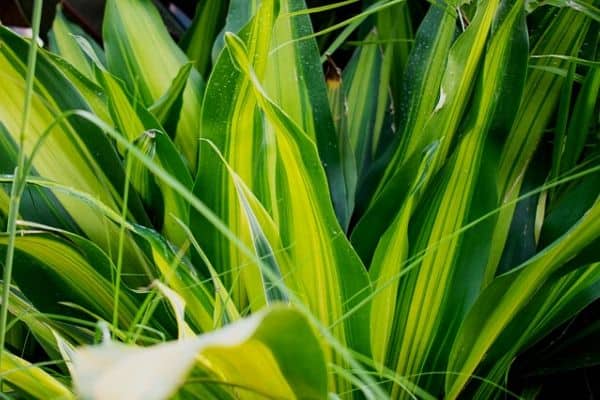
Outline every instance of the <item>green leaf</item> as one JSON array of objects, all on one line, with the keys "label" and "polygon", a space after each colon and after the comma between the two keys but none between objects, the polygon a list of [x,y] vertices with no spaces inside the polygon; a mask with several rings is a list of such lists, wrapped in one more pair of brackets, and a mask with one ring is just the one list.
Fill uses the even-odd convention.
[{"label": "green leaf", "polygon": [[[85,347],[76,350],[73,361],[75,385],[80,396],[91,399],[131,400],[142,399],[147,400],[168,398],[180,388],[191,369],[199,362],[207,369],[217,373],[222,384],[232,386],[239,398],[254,398],[258,396],[285,398],[326,398],[327,381],[324,357],[315,333],[302,314],[292,309],[284,307],[275,307],[266,312],[262,312],[212,333],[195,338],[166,343],[146,348],[124,346],[116,343],[107,343],[94,347]],[[194,384],[209,385],[201,380]]]},{"label": "green leaf", "polygon": [[80,340],[85,337],[80,328],[54,321],[41,313],[25,298],[23,294],[14,288],[9,295],[8,311],[15,319],[23,322],[28,327],[29,331],[47,354],[52,358],[61,357],[55,336],[56,332],[64,332],[65,328],[70,333],[69,338],[78,338],[75,340]]},{"label": "green leaf", "polygon": [[172,248],[171,244],[153,230],[140,226],[133,227],[135,233],[145,240],[155,266],[160,271],[160,275],[167,285],[175,290],[183,299],[187,305],[189,322],[198,330],[204,332],[212,330],[214,326],[213,317],[215,299],[214,295],[196,273],[194,269],[182,255]]},{"label": "green leaf", "polygon": [[[600,165],[596,162],[594,166],[596,171],[591,173],[575,184],[559,198],[549,211],[542,225],[539,242],[539,248],[544,248],[563,234],[575,224],[579,218],[583,217],[595,201],[600,183]],[[580,255],[564,266],[566,270],[579,267],[580,265],[593,263],[600,261],[600,255],[597,250],[600,238],[597,239],[578,254]],[[593,166],[589,169],[593,172]]]},{"label": "green leaf", "polygon": [[178,335],[178,339],[184,339],[193,336],[193,332],[185,320],[185,301],[179,294],[156,279],[152,284],[166,299],[171,307],[177,321]]},{"label": "green leaf", "polygon": [[567,7],[588,17],[596,21],[596,22],[600,22],[600,9],[589,3],[589,2],[577,0],[572,1],[560,0],[549,0],[544,2],[544,4],[548,4],[560,8]]},{"label": "green leaf", "polygon": [[[515,317],[489,350],[488,355],[478,370],[477,375],[491,382],[501,384],[505,377],[506,372],[514,361],[516,355],[532,345],[563,323],[567,323],[571,319],[586,306],[600,297],[600,264],[580,268],[565,275],[549,279],[547,283],[540,288],[527,304]],[[476,395],[482,399],[490,398],[498,388],[488,384],[480,384]],[[541,359],[550,356],[543,353],[536,353],[534,363]]]},{"label": "green leaf", "polygon": [[[268,23],[272,30],[271,35],[264,45],[270,44],[269,49],[261,49],[260,52],[269,51],[269,55],[258,58],[262,65],[254,65],[255,69],[269,96],[316,142],[320,157],[328,178],[329,189],[336,214],[342,226],[348,225],[350,212],[348,205],[343,161],[338,146],[338,140],[329,107],[325,82],[320,65],[318,49],[315,42],[310,17],[304,12],[306,7],[304,0],[283,0],[267,6],[274,7],[273,13],[276,20]],[[260,8],[257,1],[235,0],[231,2],[225,31],[238,33],[255,15]]]},{"label": "green leaf", "polygon": [[190,242],[197,253],[208,270],[211,282],[213,287],[215,300],[214,300],[213,323],[214,328],[219,327],[240,319],[240,314],[232,300],[230,294],[224,285],[221,278],[196,239],[195,238],[190,228],[182,223],[180,225],[187,235]]},{"label": "green leaf", "polygon": [[[250,190],[234,172],[232,172],[235,186],[238,194],[240,203],[248,222],[251,234],[253,246],[257,256],[261,259],[263,265],[261,267],[262,286],[264,289],[264,296],[268,304],[278,301],[288,301],[288,295],[282,275],[282,269],[289,273],[292,271],[289,258],[284,252],[277,254],[273,248],[283,248],[278,231],[274,223],[266,211]],[[269,268],[270,274],[264,273],[263,268]],[[294,281],[289,284],[294,286]],[[283,268],[279,265],[284,264]]]},{"label": "green leaf", "polygon": [[[549,245],[570,229],[590,208],[594,203],[598,194],[598,188],[600,184],[600,172],[596,172],[591,174],[580,181],[571,186],[567,192],[563,194],[548,212],[543,222],[539,243],[539,247],[543,248]],[[595,164],[597,169],[599,164]]]},{"label": "green leaf", "polygon": [[408,264],[409,243],[408,232],[410,218],[423,189],[423,185],[427,179],[427,175],[431,173],[431,163],[438,146],[433,145],[427,152],[421,164],[418,178],[411,189],[406,201],[390,227],[381,238],[375,251],[374,257],[369,271],[374,289],[374,297],[372,301],[371,320],[371,331],[379,334],[371,336],[372,350],[375,361],[383,366],[389,353],[388,344],[392,339],[391,335],[394,322],[395,312],[399,295],[398,290],[402,276],[409,270],[402,272],[403,267]]},{"label": "green leaf", "polygon": [[456,341],[453,345],[448,369],[460,373],[446,378],[446,388],[449,398],[455,398],[463,388],[494,342],[522,308],[526,305],[530,298],[562,265],[570,260],[582,249],[600,235],[600,198],[597,198],[594,204],[588,211],[571,229],[534,257],[529,260],[520,268],[509,274],[500,277],[487,287],[470,311],[462,325]]},{"label": "green leaf", "polygon": [[[108,109],[102,87],[97,84],[94,80],[90,80],[64,59],[53,53],[44,53],[55,66],[69,81],[86,101],[90,108],[96,114],[105,121],[110,122],[111,118]],[[43,49],[39,52],[43,53]]]},{"label": "green leaf", "polygon": [[[422,136],[421,132],[438,99],[439,89],[447,59],[455,32],[456,18],[452,12],[437,5],[431,7],[416,34],[414,46],[410,54],[406,72],[402,81],[400,100],[397,111],[400,115],[399,136],[404,143]],[[366,212],[353,230],[352,243],[365,262],[370,260],[377,244],[378,235],[372,235],[375,227],[383,233],[391,221],[386,216],[398,211],[398,203],[409,188],[410,183],[390,186],[389,195],[376,197],[376,191],[383,174],[395,173],[404,175],[398,182],[410,182],[413,176],[399,168],[393,160],[404,155],[400,152],[407,144],[395,143],[387,153],[387,159],[392,158],[391,162],[375,164],[359,190],[357,200],[357,212],[359,217]]]},{"label": "green leaf", "polygon": [[[260,84],[251,64],[244,42],[234,34],[226,34],[227,49],[236,66],[242,71],[241,81],[250,85],[249,90],[269,123],[276,145],[272,150],[276,161],[276,181],[290,186],[281,186],[277,193],[272,186],[266,194],[283,196],[284,201],[270,204],[271,211],[278,226],[294,267],[292,278],[302,290],[300,297],[323,323],[334,324],[333,331],[336,338],[362,352],[369,352],[368,327],[364,325],[368,316],[368,308],[360,307],[353,315],[345,316],[344,311],[349,310],[370,292],[370,284],[363,266],[345,238],[336,220],[328,198],[322,195],[326,192],[326,180],[318,158],[314,142],[293,122],[291,118],[272,102]],[[301,220],[303,224],[294,224],[294,220]],[[323,301],[324,293],[327,300]]]},{"label": "green leaf", "polygon": [[327,79],[327,93],[334,123],[338,138],[337,146],[340,152],[340,160],[342,164],[346,195],[344,211],[346,212],[340,220],[347,222],[342,226],[347,232],[354,207],[355,201],[358,174],[354,152],[349,140],[347,100],[342,79],[342,73],[330,57],[326,75]]},{"label": "green leaf", "polygon": [[191,63],[183,65],[165,94],[158,99],[148,110],[153,114],[165,129],[168,132],[175,132],[177,123],[179,119],[182,105],[184,92],[188,79],[193,67]]},{"label": "green leaf", "polygon": [[600,90],[600,68],[590,68],[575,103],[572,115],[570,119],[560,167],[562,172],[566,172],[575,166],[582,154],[588,137],[593,131],[590,129],[593,123],[594,113],[597,108]]},{"label": "green leaf", "polygon": [[[387,70],[382,71],[383,78],[381,83],[385,85],[386,91],[388,86],[392,96],[394,108],[398,110],[398,106],[402,100],[402,75],[395,71],[404,71],[409,59],[409,55],[413,45],[414,36],[413,21],[411,17],[411,10],[408,2],[394,5],[391,9],[376,14],[376,24],[378,33],[381,41],[384,60],[384,64],[390,64]],[[378,98],[380,99],[387,96],[383,95]],[[396,117],[400,116],[399,112]]]},{"label": "green leaf", "polygon": [[[153,159],[178,181],[188,188],[192,188],[192,178],[186,167],[185,162],[159,123],[152,114],[129,98],[115,78],[107,72],[103,71],[100,78],[107,95],[110,111],[117,128],[130,142],[135,142],[142,151]],[[170,187],[155,179],[150,173],[138,160],[126,158],[132,163],[132,184],[144,202],[150,213],[155,219],[155,225],[161,229],[168,239],[179,246],[187,239],[174,219],[187,222],[189,218],[189,204]]]},{"label": "green leaf", "polygon": [[49,37],[50,46],[51,52],[60,56],[71,64],[87,78],[95,82],[93,62],[83,50],[76,37],[85,38],[90,47],[96,56],[103,58],[104,54],[100,46],[95,43],[80,27],[68,21],[64,14],[59,4]]},{"label": "green leaf", "polygon": [[[187,57],[171,38],[152,2],[148,0],[121,1],[109,0],[106,4],[106,8],[103,26],[103,33],[109,70],[124,81],[130,93],[145,106],[149,107],[167,92],[173,80],[184,64],[188,63]],[[199,131],[199,110],[201,105],[204,86],[203,80],[197,71],[192,70],[183,96],[183,103],[177,130],[174,134],[176,146],[186,159],[193,172],[196,168]]]},{"label": "green leaf", "polygon": [[12,354],[7,351],[3,351],[1,363],[2,367],[0,371],[7,383],[33,398],[42,400],[45,399],[64,400],[75,399],[75,395],[63,384],[42,369]]},{"label": "green leaf", "polygon": [[217,59],[219,56],[225,45],[224,38],[224,32],[230,32],[239,33],[242,29],[252,18],[255,14],[260,4],[260,0],[230,0],[226,18],[226,22],[225,25],[215,41],[212,53],[213,64],[216,64]]},{"label": "green leaf", "polygon": [[[392,336],[395,340],[387,352],[389,361],[400,375],[412,375],[424,370],[436,371],[445,368],[448,352],[447,343],[453,340],[459,324],[469,307],[476,299],[483,277],[483,271],[490,249],[489,239],[494,228],[494,219],[488,219],[462,234],[459,229],[493,209],[497,203],[497,195],[492,186],[495,171],[494,144],[489,142],[491,133],[498,120],[502,102],[521,93],[526,70],[527,38],[525,32],[525,16],[523,2],[517,1],[510,7],[490,40],[477,84],[473,107],[474,112],[464,125],[464,132],[452,155],[435,179],[430,179],[447,149],[442,141],[422,184],[431,183],[411,221],[411,225],[418,228],[409,233],[409,240],[414,241],[408,254],[417,259],[414,271],[409,271],[408,276],[401,280],[398,292],[403,296],[397,306]],[[430,388],[441,385],[440,377],[425,378]],[[395,226],[397,238],[406,234],[405,222]],[[464,41],[475,40],[472,36],[458,38],[456,46],[463,50]],[[399,263],[396,267],[398,272],[407,267]],[[387,250],[393,254],[396,250],[392,247]],[[396,393],[400,388],[395,386],[392,393]],[[438,127],[446,126],[447,120]],[[409,217],[401,216],[400,221]],[[403,352],[408,347],[411,352]],[[487,7],[482,12],[489,12]],[[435,113],[430,122],[435,120]]]},{"label": "green leaf", "polygon": [[[347,134],[354,154],[358,175],[361,175],[366,166],[372,161],[373,153],[372,149],[377,147],[377,138],[380,133],[381,126],[376,127],[380,130],[376,131],[375,125],[378,114],[385,113],[388,105],[385,101],[388,88],[381,94],[380,90],[381,72],[383,57],[378,46],[373,44],[362,46],[356,51],[343,73],[344,91],[347,106],[348,130]],[[373,31],[365,40],[370,40],[378,37]],[[379,98],[384,98],[384,104],[380,104]]]},{"label": "green leaf", "polygon": [[211,56],[213,47],[212,45],[216,39],[225,19],[229,1],[217,0],[208,0],[197,4],[194,18],[190,27],[186,32],[180,43],[181,46],[202,76],[208,77],[211,67],[212,61]]},{"label": "green leaf", "polygon": [[[101,130],[89,122],[68,114],[78,110],[90,110],[88,105],[69,80],[40,52],[36,68],[35,91],[31,104],[31,117],[24,150],[35,171],[46,179],[92,194],[110,209],[117,210],[121,208],[124,173],[121,163],[112,145]],[[23,104],[27,49],[28,43],[0,26],[0,69],[4,77],[0,90],[0,98],[13,98],[14,102],[0,102],[0,117],[6,128],[2,135],[9,133],[8,141],[16,142],[20,124],[21,103]],[[65,194],[55,192],[54,195],[82,232],[110,254],[116,254],[117,245],[109,236],[116,235],[117,227],[106,223],[103,215],[91,211],[86,204]],[[137,251],[135,244],[129,242],[124,256],[129,271],[133,273],[148,273],[149,267]],[[136,196],[130,196],[129,213],[132,220],[147,224],[147,216]]]},{"label": "green leaf", "polygon": [[[248,83],[238,86],[239,74],[231,63],[227,54],[223,53],[216,64],[208,84],[205,101],[202,111],[202,136],[199,171],[193,192],[223,219],[227,225],[249,248],[253,247],[248,221],[239,200],[238,193],[230,174],[228,166],[252,189],[254,188],[254,165],[261,163],[265,156],[254,148],[261,145],[260,139],[254,132],[254,125],[261,122],[254,116],[256,104],[251,97],[246,100],[248,90]],[[192,213],[192,230],[208,257],[219,273],[223,273],[223,283],[231,290],[233,300],[240,311],[250,304],[256,310],[265,304],[264,294],[259,266],[249,260],[237,247],[204,221],[196,213]],[[271,31],[270,27],[275,16],[267,4],[262,8],[263,12],[257,15],[257,21],[252,27],[255,43],[257,60],[261,56],[266,58]],[[226,163],[221,160],[221,155],[225,159]],[[260,66],[264,69],[264,61]]]},{"label": "green leaf", "polygon": [[342,161],[340,157],[340,151],[337,146],[338,141],[328,103],[325,81],[319,61],[319,53],[315,40],[309,37],[313,33],[311,21],[308,15],[294,14],[307,8],[304,0],[279,1],[278,17],[273,26],[270,55],[264,76],[260,73],[260,69],[256,69],[270,98],[316,143],[320,160],[325,170],[329,184],[329,190],[336,214],[342,226],[346,226],[348,222],[346,216],[350,214],[346,202],[347,194]]},{"label": "green leaf", "polygon": [[[57,227],[68,229],[74,232],[79,232],[78,227],[50,190],[37,187],[27,186],[25,190],[23,197],[21,201],[20,218],[37,221],[41,223]],[[12,176],[17,165],[17,156],[18,149],[16,144],[10,134],[6,129],[3,123],[0,122],[0,174],[7,176]],[[2,184],[4,190],[0,190],[1,196],[6,196],[0,204],[0,209],[4,214],[8,215],[10,188],[7,184]],[[37,174],[34,169],[31,174]]]},{"label": "green leaf", "polygon": [[[54,233],[35,231],[21,231],[16,239],[16,247],[14,279],[20,289],[37,308],[44,312],[69,314],[70,310],[65,307],[64,303],[76,304],[108,321],[111,317],[114,290],[111,281],[113,265],[109,258],[95,245],[82,237],[62,231]],[[119,293],[121,303],[119,318],[120,323],[127,327],[135,314],[137,301],[126,291]],[[0,237],[0,253],[3,258],[6,250],[7,235],[3,233]],[[33,275],[37,279],[30,279]]]},{"label": "green leaf", "polygon": [[[495,245],[486,269],[486,283],[490,283],[495,274],[504,246],[515,206],[514,200],[518,196],[525,171],[541,139],[545,129],[552,117],[560,95],[563,80],[560,76],[535,68],[528,74],[522,98],[509,134],[506,139],[499,163],[497,186],[502,198],[502,203],[507,205],[498,215],[499,223],[495,230],[493,240]],[[548,26],[532,50],[533,55],[547,54],[576,55],[589,28],[589,21],[582,14],[563,8]],[[568,62],[558,58],[535,58],[535,66],[553,66],[564,67]]]}]

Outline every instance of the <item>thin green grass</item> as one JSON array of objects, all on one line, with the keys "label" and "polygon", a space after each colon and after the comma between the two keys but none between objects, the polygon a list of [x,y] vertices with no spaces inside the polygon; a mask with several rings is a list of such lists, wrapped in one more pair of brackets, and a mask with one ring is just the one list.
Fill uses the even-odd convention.
[{"label": "thin green grass", "polygon": [[121,221],[119,229],[118,246],[118,250],[116,268],[114,280],[114,300],[112,324],[113,328],[118,328],[119,310],[119,304],[123,266],[124,242],[126,230],[126,226],[125,222],[127,219],[129,196],[130,181],[132,169],[132,162],[130,158],[127,158],[126,165],[126,170],[124,188],[123,204],[120,217]]},{"label": "thin green grass", "polygon": [[[21,197],[23,193],[26,183],[25,178],[28,174],[28,170],[26,170],[26,157],[24,147],[26,132],[28,128],[31,101],[35,76],[35,70],[38,47],[36,41],[39,35],[41,20],[43,0],[34,0],[32,24],[32,35],[31,44],[29,48],[26,82],[25,99],[23,107],[21,130],[19,136],[19,145],[17,166],[15,170],[15,180],[11,188],[9,211],[7,223],[7,230],[9,237],[4,265],[3,278],[3,291],[2,302],[0,310],[0,364],[2,361],[2,355],[5,346],[7,318],[8,314],[10,288],[12,279],[12,272],[14,260],[16,229],[16,223],[19,213]],[[0,376],[0,390],[2,386],[2,376]]]}]

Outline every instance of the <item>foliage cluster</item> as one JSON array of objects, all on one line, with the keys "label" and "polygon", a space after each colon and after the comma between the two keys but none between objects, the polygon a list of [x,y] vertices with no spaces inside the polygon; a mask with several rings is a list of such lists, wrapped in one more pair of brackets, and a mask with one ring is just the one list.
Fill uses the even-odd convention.
[{"label": "foliage cluster", "polygon": [[[173,40],[151,0],[107,0],[101,46],[58,10],[46,50],[0,26],[0,228],[0,257],[3,269],[0,370],[3,395],[21,398],[159,399],[314,398],[533,398],[548,391],[548,374],[596,366],[600,357],[590,346],[600,333],[599,321],[578,325],[577,316],[600,297],[599,1],[437,0],[425,5],[404,0],[348,1],[308,8],[303,0],[207,0],[199,2],[194,19],[179,43]],[[336,14],[347,6],[361,4],[363,11],[314,31],[311,16]],[[39,27],[41,1],[36,1],[32,23],[35,38]],[[340,70],[334,61],[341,48],[352,55]]]}]

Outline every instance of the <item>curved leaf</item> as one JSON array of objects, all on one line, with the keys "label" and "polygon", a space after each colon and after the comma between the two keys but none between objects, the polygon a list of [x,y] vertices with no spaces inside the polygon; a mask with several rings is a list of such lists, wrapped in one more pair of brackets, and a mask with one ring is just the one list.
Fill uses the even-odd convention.
[{"label": "curved leaf", "polygon": [[[103,33],[109,70],[125,82],[130,93],[138,96],[144,106],[149,107],[166,92],[182,66],[188,62],[187,57],[171,38],[152,2],[148,0],[137,0],[127,1],[109,0],[106,4],[106,8],[103,26]],[[203,80],[197,71],[192,70],[183,97],[183,103],[174,141],[178,149],[185,157],[193,172],[196,168],[199,131],[199,113],[204,87]]]},{"label": "curved leaf", "polygon": [[[20,289],[39,310],[45,312],[70,314],[70,310],[64,306],[65,302],[75,304],[109,321],[113,307],[114,293],[111,277],[114,266],[108,257],[94,244],[76,235],[65,232],[53,233],[34,231],[21,231],[16,239],[16,246],[14,280]],[[119,295],[120,309],[119,320],[122,326],[129,326],[136,312],[137,302],[128,292],[121,291]],[[5,255],[7,236],[3,233],[0,237],[0,254]]]},{"label": "curved leaf", "polygon": [[52,52],[64,58],[87,78],[95,82],[93,62],[82,49],[77,39],[78,36],[85,38],[96,56],[105,57],[102,49],[90,38],[85,33],[80,27],[69,22],[65,16],[60,5],[58,5],[56,14],[51,31],[49,35],[50,47]]},{"label": "curved leaf", "polygon": [[[186,187],[192,188],[192,179],[182,157],[175,148],[169,137],[165,134],[161,126],[151,113],[131,100],[114,77],[106,71],[101,71],[100,80],[105,89],[111,114],[117,128],[130,142],[134,142],[159,165]],[[189,204],[169,187],[153,177],[147,169],[138,161],[127,157],[127,162],[132,162],[132,184],[153,216],[155,223],[174,244],[180,246],[185,240],[185,235],[174,221],[177,219],[187,223],[189,216]]]},{"label": "curved leaf", "polygon": [[[327,381],[324,357],[315,333],[302,315],[293,309],[282,307],[275,307],[217,331],[194,338],[161,344],[147,348],[130,347],[114,343],[107,343],[94,347],[85,347],[76,350],[73,359],[75,385],[80,396],[96,400],[108,399],[115,400],[155,400],[167,398],[185,383],[185,378],[197,362],[217,374],[222,385],[230,386],[238,399],[253,398],[257,396],[283,398],[325,398]],[[200,380],[197,384],[210,385]]]},{"label": "curved leaf", "polygon": [[11,385],[15,386],[18,390],[33,398],[43,400],[47,399],[58,400],[76,400],[75,395],[63,384],[40,368],[6,351],[3,351],[0,365],[2,365],[0,372],[5,380]]},{"label": "curved leaf", "polygon": [[[36,145],[42,141],[32,162],[33,169],[44,178],[72,187],[77,190],[92,194],[112,210],[121,209],[124,183],[124,172],[120,161],[112,145],[100,129],[88,122],[73,116],[65,118],[64,113],[74,110],[88,110],[89,106],[68,79],[40,52],[36,68],[35,91],[31,104],[31,116],[24,151],[29,158]],[[2,80],[0,87],[0,97],[15,100],[0,102],[0,117],[6,128],[1,134],[9,134],[8,140],[14,142],[19,131],[21,106],[25,90],[25,73],[27,42],[0,26],[0,73]],[[86,205],[71,197],[55,191],[54,195],[82,232],[110,254],[116,254],[117,244],[109,237],[116,234],[117,228],[106,221],[103,215],[91,211]],[[133,246],[126,246],[125,258],[128,268],[134,273],[147,273],[149,268],[132,242]],[[131,195],[129,207],[131,219],[146,223],[147,217],[137,197]]]},{"label": "curved leaf", "polygon": [[487,288],[470,311],[462,325],[451,353],[449,369],[461,374],[448,376],[446,386],[450,398],[455,398],[464,387],[469,378],[494,342],[516,315],[527,303],[532,295],[547,281],[549,277],[587,245],[600,235],[600,198],[597,198],[595,203],[581,219],[567,232],[545,249],[527,262],[519,269],[498,278]]}]

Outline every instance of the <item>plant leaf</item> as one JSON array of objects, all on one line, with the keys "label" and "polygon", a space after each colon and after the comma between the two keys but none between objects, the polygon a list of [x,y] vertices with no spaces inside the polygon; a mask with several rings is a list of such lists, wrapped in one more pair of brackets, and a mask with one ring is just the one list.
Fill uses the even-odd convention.
[{"label": "plant leaf", "polygon": [[[366,272],[347,241],[335,218],[329,199],[325,197],[326,180],[313,142],[284,112],[271,101],[260,84],[250,62],[244,42],[237,36],[229,33],[225,36],[229,54],[237,67],[243,72],[242,81],[250,85],[249,90],[271,127],[276,145],[271,151],[275,152],[277,181],[292,186],[282,187],[279,196],[284,196],[285,201],[270,204],[283,239],[289,241],[289,252],[294,268],[291,276],[303,290],[301,298],[322,322],[328,325],[334,324],[333,332],[338,340],[363,352],[369,352],[368,328],[365,324],[368,317],[368,307],[360,307],[353,315],[345,316],[343,311],[352,309],[371,290]],[[294,220],[301,220],[303,224],[295,224]],[[271,196],[275,192],[270,188]],[[323,302],[323,293],[327,299]]]},{"label": "plant leaf", "polygon": [[[43,312],[70,314],[72,312],[60,303],[76,304],[107,320],[111,318],[114,291],[111,282],[111,274],[114,266],[108,257],[95,245],[82,237],[66,232],[54,233],[34,231],[21,231],[16,240],[16,249],[14,279],[20,289],[37,308]],[[122,326],[128,326],[135,314],[137,300],[127,292],[119,292],[121,306],[119,316],[119,320]],[[0,234],[0,254],[4,257],[8,235]],[[33,275],[37,279],[30,279]]]},{"label": "plant leaf", "polygon": [[352,235],[352,242],[364,262],[369,262],[377,244],[378,235],[373,235],[373,229],[380,226],[382,234],[390,221],[386,216],[396,211],[404,193],[409,189],[410,183],[390,186],[388,197],[377,196],[378,187],[382,178],[382,185],[386,179],[381,175],[395,173],[404,175],[398,182],[410,182],[412,175],[403,173],[393,158],[407,157],[400,152],[407,142],[422,136],[421,132],[437,101],[445,65],[455,32],[456,18],[452,12],[434,4],[428,12],[416,33],[415,44],[410,54],[406,72],[402,81],[402,89],[398,109],[400,124],[397,132],[403,143],[398,143],[398,139],[387,151],[383,160],[392,159],[389,163],[380,162],[372,167],[357,193],[356,206],[357,216],[362,217],[354,229]]},{"label": "plant leaf", "polygon": [[[112,145],[101,130],[89,122],[68,114],[74,110],[88,110],[89,106],[75,88],[41,52],[36,67],[35,93],[32,99],[30,124],[24,150],[28,159],[36,148],[35,157],[31,160],[33,169],[45,178],[93,195],[110,209],[117,210],[121,207],[124,182],[124,172],[120,161]],[[27,43],[4,28],[0,27],[0,69],[3,79],[0,89],[0,98],[13,98],[15,102],[0,102],[0,117],[6,128],[2,134],[10,133],[7,141],[16,143],[19,130],[21,106],[24,97]],[[103,215],[91,211],[85,204],[70,196],[55,192],[54,195],[82,232],[110,254],[116,254],[117,244],[108,238],[117,233],[117,227],[107,223]],[[135,244],[130,243],[124,255],[128,271],[135,273],[148,273],[149,267],[137,251]],[[131,219],[143,223],[148,223],[147,217],[136,195],[129,197],[129,214]]]},{"label": "plant leaf", "polygon": [[225,19],[229,1],[217,0],[208,0],[197,4],[194,18],[190,27],[186,32],[181,41],[180,45],[184,50],[189,58],[202,76],[208,77],[211,67],[212,61],[211,57],[213,46]]},{"label": "plant leaf", "polygon": [[[143,106],[149,107],[167,92],[173,80],[184,64],[188,63],[187,57],[171,38],[152,2],[148,0],[121,1],[109,0],[106,4],[106,8],[103,26],[103,34],[109,70],[125,82],[130,93],[140,100]],[[192,171],[196,170],[197,160],[199,121],[198,111],[201,105],[204,86],[202,78],[197,71],[192,70],[183,97],[183,102],[174,142],[187,161]]]},{"label": "plant leaf", "polygon": [[[155,400],[168,398],[183,384],[188,373],[198,361],[207,368],[218,373],[224,385],[232,385],[240,398],[254,398],[254,394],[273,397],[296,398],[326,398],[326,369],[322,351],[314,332],[300,313],[289,308],[275,307],[266,312],[262,312],[217,331],[194,338],[161,344],[147,348],[130,347],[114,343],[107,343],[94,347],[85,347],[76,350],[73,361],[75,383],[79,395],[89,399],[134,400],[138,399]],[[293,332],[293,334],[281,334],[281,332]]]},{"label": "plant leaf", "polygon": [[6,381],[31,397],[37,399],[75,400],[75,396],[69,389],[56,379],[41,369],[5,350],[2,354],[2,359],[0,363],[3,367],[0,371]]},{"label": "plant leaf", "polygon": [[60,56],[71,64],[87,78],[95,82],[93,62],[82,49],[77,37],[81,37],[85,39],[96,56],[103,60],[104,53],[100,46],[95,43],[80,27],[68,21],[62,10],[62,6],[58,5],[56,15],[52,26],[52,30],[49,34],[49,42],[52,53]]},{"label": "plant leaf", "polygon": [[183,100],[184,91],[189,77],[193,67],[194,66],[190,63],[183,65],[175,77],[166,93],[161,96],[155,103],[150,106],[148,110],[157,118],[161,125],[165,127],[165,131],[174,133],[176,130],[176,126],[179,119]]},{"label": "plant leaf", "polygon": [[549,246],[528,261],[520,268],[509,274],[498,278],[484,291],[470,311],[462,325],[451,353],[449,369],[461,373],[447,377],[446,388],[449,398],[455,398],[460,392],[483,358],[485,354],[516,315],[527,303],[532,295],[565,263],[571,259],[582,249],[600,235],[600,198],[597,198],[594,204],[582,218],[567,232]]},{"label": "plant leaf", "polygon": [[[183,159],[168,136],[164,132],[162,127],[152,114],[138,104],[136,109],[133,101],[129,99],[117,80],[106,71],[102,71],[100,79],[105,89],[111,114],[117,128],[130,142],[136,142],[140,148],[151,157],[171,175],[186,187],[192,188],[192,178]],[[179,246],[187,239],[178,224],[174,223],[176,218],[182,221],[189,221],[189,204],[168,186],[155,179],[143,165],[134,158],[127,161],[132,163],[132,184],[155,219],[155,223],[174,244]]]},{"label": "plant leaf", "polygon": [[[507,205],[498,215],[498,222],[492,240],[495,244],[486,271],[485,283],[489,283],[493,279],[503,251],[515,206],[513,202],[519,194],[524,173],[540,141],[546,127],[553,115],[560,93],[563,79],[559,76],[539,69],[534,69],[528,74],[521,102],[503,149],[499,164],[497,186],[502,197],[502,203]],[[552,53],[552,54],[575,55],[579,49],[589,27],[589,21],[583,15],[568,9],[562,9],[549,25],[532,50],[533,55]],[[539,66],[549,65],[563,67],[568,63],[560,59],[537,58],[534,65]]]}]

